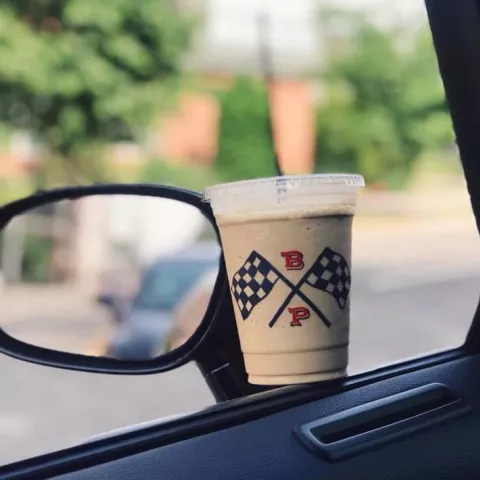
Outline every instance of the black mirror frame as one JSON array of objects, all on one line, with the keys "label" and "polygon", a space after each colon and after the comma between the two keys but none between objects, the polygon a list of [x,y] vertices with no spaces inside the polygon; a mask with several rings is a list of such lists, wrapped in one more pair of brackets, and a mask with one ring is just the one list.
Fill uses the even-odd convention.
[{"label": "black mirror frame", "polygon": [[[197,350],[217,320],[217,314],[223,299],[228,292],[228,285],[224,258],[221,252],[219,262],[219,271],[204,318],[192,336],[182,346],[155,359],[136,361],[126,361],[103,357],[97,357],[57,351],[28,344],[12,337],[0,328],[0,352],[17,359],[32,363],[64,369],[96,373],[127,375],[132,374],[148,374],[165,372],[179,367],[194,359]],[[172,199],[191,205],[199,210],[214,228],[218,242],[221,246],[219,231],[209,203],[204,202],[200,193],[169,186],[145,184],[95,184],[91,185],[66,187],[49,190],[39,191],[32,195],[12,202],[0,207],[0,230],[4,229],[13,218],[34,208],[58,201],[79,199],[87,196],[106,195],[134,195]]]}]

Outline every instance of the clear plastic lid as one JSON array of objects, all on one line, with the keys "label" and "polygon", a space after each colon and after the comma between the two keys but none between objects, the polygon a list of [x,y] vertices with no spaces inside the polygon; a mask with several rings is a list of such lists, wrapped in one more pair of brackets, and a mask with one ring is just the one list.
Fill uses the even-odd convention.
[{"label": "clear plastic lid", "polygon": [[365,186],[365,184],[363,176],[354,174],[312,174],[308,175],[289,175],[241,181],[220,184],[206,188],[204,192],[204,201],[210,201],[218,197],[255,194],[267,194],[271,192],[281,193],[286,190],[289,191],[298,190],[298,193],[308,195],[314,193],[320,194],[333,188],[334,190],[342,189],[359,188]]},{"label": "clear plastic lid", "polygon": [[339,206],[353,211],[356,201],[356,193],[359,188],[365,186],[364,178],[360,175],[352,174],[312,174],[308,175],[292,175],[240,181],[216,185],[206,189],[203,197],[204,201],[210,202],[216,215],[246,211],[250,212],[274,208],[278,211],[293,208],[314,208]]}]

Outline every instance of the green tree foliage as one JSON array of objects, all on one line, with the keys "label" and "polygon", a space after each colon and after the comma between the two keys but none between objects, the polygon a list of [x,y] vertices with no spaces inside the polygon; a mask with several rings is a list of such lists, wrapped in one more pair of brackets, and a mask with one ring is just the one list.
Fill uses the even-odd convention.
[{"label": "green tree foliage", "polygon": [[255,80],[243,78],[238,78],[231,89],[220,94],[221,114],[219,141],[219,149],[215,167],[221,177],[226,181],[264,177],[275,175],[275,169],[273,153],[273,145],[269,130],[269,111],[267,90],[264,84]]},{"label": "green tree foliage", "polygon": [[398,33],[384,31],[357,18],[354,32],[344,53],[332,61],[327,68],[323,80],[327,99],[318,112],[317,146],[316,161],[318,171],[360,171],[369,183],[380,182],[393,187],[401,187],[407,182],[417,159],[428,149],[438,149],[453,142],[452,131],[431,40],[427,30],[400,37]]},{"label": "green tree foliage", "polygon": [[72,170],[79,170],[88,177],[84,152],[110,141],[137,139],[149,124],[158,108],[171,101],[180,72],[180,59],[188,44],[193,20],[179,13],[173,0],[107,0],[3,0],[0,7],[0,120],[14,127],[30,130],[51,156],[59,159]]},{"label": "green tree foliage", "polygon": [[49,278],[49,272],[50,260],[52,255],[53,245],[50,239],[32,236],[26,236],[25,241],[24,250],[22,260],[22,276],[25,281],[30,282],[46,282]]},{"label": "green tree foliage", "polygon": [[213,169],[191,165],[186,166],[173,164],[159,159],[153,159],[144,165],[139,174],[139,182],[156,183],[160,183],[199,191],[203,191],[207,187],[220,182],[219,177]]}]

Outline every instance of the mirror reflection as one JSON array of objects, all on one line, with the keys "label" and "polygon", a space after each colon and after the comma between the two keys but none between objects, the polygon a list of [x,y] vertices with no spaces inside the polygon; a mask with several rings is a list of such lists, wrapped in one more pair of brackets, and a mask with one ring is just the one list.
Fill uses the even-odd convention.
[{"label": "mirror reflection", "polygon": [[27,343],[60,351],[127,360],[143,360],[153,358],[178,347],[191,337],[204,317],[218,272],[220,250],[213,227],[195,207],[173,200],[129,195],[100,195],[72,201],[64,201],[35,209],[12,220],[2,232],[0,241],[1,265],[0,301],[2,306],[1,326],[8,334]]}]

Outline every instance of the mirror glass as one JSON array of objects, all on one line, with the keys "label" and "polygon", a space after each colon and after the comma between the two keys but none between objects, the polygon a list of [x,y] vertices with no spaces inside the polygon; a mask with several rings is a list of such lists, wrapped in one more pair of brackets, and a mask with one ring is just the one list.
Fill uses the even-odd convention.
[{"label": "mirror glass", "polygon": [[13,219],[1,233],[0,245],[1,259],[0,301],[2,306],[1,327],[10,335],[29,344],[66,352],[128,360],[142,360],[154,358],[181,345],[190,338],[204,317],[218,272],[220,249],[212,226],[195,207],[169,199],[128,195],[98,195],[71,201],[63,201],[34,209]]}]

